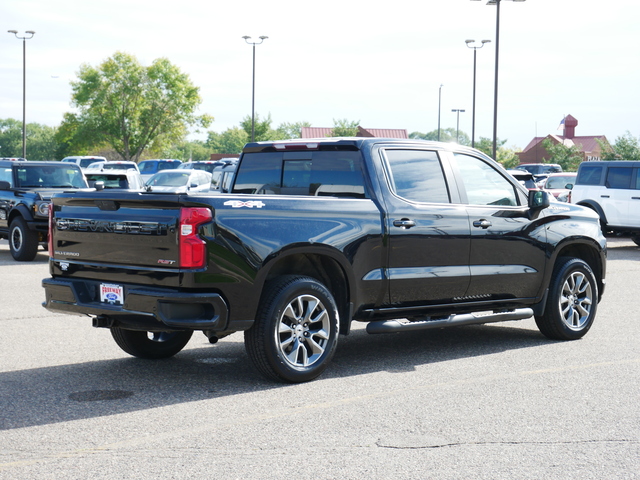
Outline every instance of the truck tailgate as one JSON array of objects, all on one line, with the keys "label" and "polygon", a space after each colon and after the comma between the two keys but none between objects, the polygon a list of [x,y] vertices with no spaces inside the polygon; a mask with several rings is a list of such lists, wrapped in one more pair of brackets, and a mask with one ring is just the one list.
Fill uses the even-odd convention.
[{"label": "truck tailgate", "polygon": [[179,250],[178,236],[180,213],[180,196],[118,192],[112,198],[107,192],[99,194],[92,193],[66,194],[56,195],[53,200],[52,242],[50,255],[56,261],[96,265],[107,268],[111,265],[129,267],[176,270],[179,268]]}]

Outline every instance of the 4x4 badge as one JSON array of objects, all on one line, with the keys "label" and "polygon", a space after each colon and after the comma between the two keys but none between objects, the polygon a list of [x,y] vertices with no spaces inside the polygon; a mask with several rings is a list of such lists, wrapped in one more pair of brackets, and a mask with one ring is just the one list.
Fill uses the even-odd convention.
[{"label": "4x4 badge", "polygon": [[237,208],[246,207],[251,208],[255,207],[257,208],[261,208],[266,205],[261,201],[245,201],[231,200],[226,202],[225,201],[224,205],[228,205],[232,207],[233,208]]}]

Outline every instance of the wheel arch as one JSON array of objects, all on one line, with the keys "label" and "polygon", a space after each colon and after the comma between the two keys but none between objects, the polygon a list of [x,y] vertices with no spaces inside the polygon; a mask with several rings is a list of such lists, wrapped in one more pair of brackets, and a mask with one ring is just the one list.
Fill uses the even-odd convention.
[{"label": "wheel arch", "polygon": [[330,247],[314,247],[310,249],[306,247],[295,247],[275,257],[263,267],[261,276],[262,294],[267,284],[276,278],[286,275],[298,275],[311,277],[325,285],[332,294],[337,305],[340,318],[340,333],[348,333],[353,312],[354,279],[350,265],[340,252]]},{"label": "wheel arch", "polygon": [[585,200],[577,202],[577,205],[583,206],[589,208],[593,210],[597,213],[600,218],[600,224],[604,231],[604,229],[608,223],[605,213],[600,204],[593,200]]},{"label": "wheel arch", "polygon": [[567,257],[579,258],[589,265],[595,276],[598,284],[598,302],[602,297],[604,289],[604,281],[606,273],[606,267],[605,252],[599,248],[596,248],[592,243],[586,242],[574,242],[563,245],[557,251],[551,269],[552,272],[556,264],[560,258]]},{"label": "wheel arch", "polygon": [[29,209],[23,204],[19,204],[11,209],[8,216],[7,222],[9,226],[13,220],[18,216],[22,217],[26,221],[32,221],[33,217]]}]

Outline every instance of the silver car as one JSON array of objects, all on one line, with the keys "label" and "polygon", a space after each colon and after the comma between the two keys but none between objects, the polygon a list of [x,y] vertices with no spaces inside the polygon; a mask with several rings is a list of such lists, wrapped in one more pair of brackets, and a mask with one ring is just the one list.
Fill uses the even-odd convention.
[{"label": "silver car", "polygon": [[206,192],[210,190],[212,177],[211,173],[202,170],[182,169],[172,169],[168,170],[163,170],[153,175],[146,183],[146,190],[150,192],[164,192],[179,193]]}]

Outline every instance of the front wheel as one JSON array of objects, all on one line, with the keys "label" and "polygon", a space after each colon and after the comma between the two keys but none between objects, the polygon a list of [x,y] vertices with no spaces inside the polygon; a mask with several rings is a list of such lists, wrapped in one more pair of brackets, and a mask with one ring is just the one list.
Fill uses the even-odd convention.
[{"label": "front wheel", "polygon": [[549,294],[544,314],[535,318],[536,323],[542,334],[551,339],[562,340],[572,340],[580,338],[586,334],[592,325],[596,314],[598,298],[598,288],[594,273],[587,263],[577,258],[562,257],[558,259],[552,276]]},{"label": "front wheel", "polygon": [[338,326],[339,318],[336,305],[331,293],[323,284],[312,278],[299,276],[284,276],[271,283],[265,291],[256,321],[252,327],[245,332],[245,346],[248,354],[257,369],[268,378],[293,383],[309,381],[319,376],[326,368],[334,354],[338,339]]},{"label": "front wheel", "polygon": [[120,348],[127,353],[138,358],[151,359],[160,359],[172,357],[178,353],[186,346],[194,331],[162,332],[151,332],[121,329],[113,326],[110,330],[115,341]]},{"label": "front wheel", "polygon": [[37,254],[38,244],[38,237],[37,233],[29,229],[24,218],[17,216],[11,223],[10,227],[9,240],[10,252],[14,259],[20,261],[33,261]]}]

